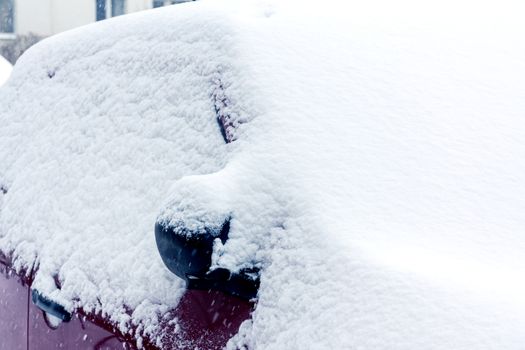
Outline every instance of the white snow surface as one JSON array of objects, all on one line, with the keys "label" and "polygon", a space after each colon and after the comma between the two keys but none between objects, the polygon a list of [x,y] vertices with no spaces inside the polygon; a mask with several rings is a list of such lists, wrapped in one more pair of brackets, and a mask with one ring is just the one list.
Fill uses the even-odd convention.
[{"label": "white snow surface", "polygon": [[[176,305],[183,291],[183,283],[165,268],[157,251],[153,232],[155,222],[170,186],[183,176],[211,173],[224,167],[228,151],[216,120],[212,92],[221,84],[234,101],[236,86],[243,83],[231,66],[235,60],[228,21],[215,11],[183,6],[109,20],[52,37],[36,45],[20,58],[10,80],[0,95],[0,183],[7,191],[0,210],[0,250],[12,255],[17,269],[28,270],[37,265],[38,269],[33,287],[71,309],[80,307],[89,312],[102,312],[126,332],[134,322],[140,331],[153,332],[159,315]],[[54,276],[60,281],[61,290],[55,285]]]},{"label": "white snow surface", "polygon": [[[253,317],[229,343],[229,348],[292,349],[521,349],[525,343],[525,230],[525,53],[523,7],[519,2],[386,1],[352,2],[256,1],[204,1],[118,18],[53,37],[35,46],[20,59],[0,96],[0,181],[9,190],[0,203],[0,249],[14,253],[18,269],[39,264],[35,285],[67,306],[103,311],[125,329],[131,319],[149,332],[155,331],[157,313],[177,304],[183,285],[162,266],[154,246],[153,227],[156,218],[198,224],[231,216],[230,240],[214,254],[214,264],[235,269],[255,262],[263,267],[259,299]],[[217,126],[211,95],[222,85],[234,115],[240,116],[235,143],[224,145]],[[63,286],[59,291],[52,280],[56,273]],[[129,316],[123,305],[135,311]]]},{"label": "white snow surface", "polygon": [[7,61],[4,57],[0,55],[0,86],[2,86],[8,79],[10,75],[12,70],[12,66],[10,62]]}]

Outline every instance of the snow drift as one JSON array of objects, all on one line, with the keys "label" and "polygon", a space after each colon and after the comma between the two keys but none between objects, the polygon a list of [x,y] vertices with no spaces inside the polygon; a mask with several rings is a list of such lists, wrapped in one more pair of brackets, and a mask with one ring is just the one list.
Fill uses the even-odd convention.
[{"label": "snow drift", "polygon": [[[38,267],[35,284],[43,291],[69,307],[103,311],[124,329],[132,322],[154,333],[158,315],[177,302],[182,292],[181,282],[165,271],[155,250],[152,229],[157,216],[168,221],[201,223],[223,216],[231,217],[229,241],[214,252],[214,264],[234,270],[255,264],[263,269],[257,310],[228,346],[273,349],[293,348],[440,349],[519,349],[525,341],[524,253],[525,165],[523,79],[525,75],[525,30],[517,3],[503,2],[496,8],[482,2],[461,6],[448,2],[373,2],[366,6],[357,3],[257,2],[201,2],[111,20],[54,37],[32,48],[20,60],[0,98],[0,179],[7,189],[0,212],[0,248],[11,253],[19,269]],[[237,140],[226,146],[215,119],[217,88],[226,96]],[[56,274],[62,286],[59,290],[52,279]]]}]

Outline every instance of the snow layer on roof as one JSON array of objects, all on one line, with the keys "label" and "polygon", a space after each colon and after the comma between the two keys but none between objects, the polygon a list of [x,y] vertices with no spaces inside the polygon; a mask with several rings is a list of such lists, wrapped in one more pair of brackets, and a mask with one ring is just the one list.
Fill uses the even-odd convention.
[{"label": "snow layer on roof", "polygon": [[[163,268],[154,248],[152,228],[156,219],[204,223],[225,216],[231,217],[229,241],[214,254],[214,264],[235,269],[255,263],[263,267],[258,305],[253,317],[229,345],[266,349],[520,349],[525,342],[525,263],[522,258],[525,247],[525,126],[524,122],[525,32],[520,3],[450,2],[346,2],[265,1],[203,2],[112,20],[50,39],[30,50],[18,63],[0,101],[0,178],[7,187],[0,218],[1,248],[13,250],[20,268],[40,264],[36,283],[42,290],[71,306],[99,309],[126,325],[125,305],[134,310],[133,319],[154,330],[156,313],[176,304],[182,285]],[[217,127],[212,99],[218,84],[226,87],[234,114],[247,118],[233,144],[224,145]],[[57,290],[51,277],[57,272],[63,289]]]},{"label": "snow layer on roof", "polygon": [[0,86],[2,86],[8,79],[10,75],[12,70],[12,66],[4,57],[0,55]]},{"label": "snow layer on roof", "polygon": [[[245,342],[258,349],[520,349],[525,343],[525,261],[522,256],[525,249],[525,53],[523,5],[517,2],[477,2],[359,1],[353,2],[279,2],[267,7],[266,15],[248,23],[242,43],[245,61],[252,63],[254,79],[265,110],[250,126],[245,147],[226,168],[243,184],[231,211],[239,230],[246,230],[258,222],[281,218],[270,231],[242,234],[224,246],[224,264],[237,263],[230,257],[251,243],[258,248],[249,254],[269,263],[263,274],[258,306],[253,318],[231,345]],[[244,194],[250,191],[259,192],[258,200]]]}]

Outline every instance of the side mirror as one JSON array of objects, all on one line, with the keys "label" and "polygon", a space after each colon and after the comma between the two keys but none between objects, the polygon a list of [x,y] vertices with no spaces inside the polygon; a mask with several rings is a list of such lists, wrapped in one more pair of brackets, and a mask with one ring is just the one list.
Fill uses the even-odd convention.
[{"label": "side mirror", "polygon": [[162,259],[169,270],[179,277],[185,280],[188,289],[217,290],[245,299],[252,299],[256,297],[260,282],[258,269],[245,269],[235,273],[223,268],[211,269],[211,258],[213,250],[213,243],[216,238],[220,238],[223,244],[227,241],[230,227],[230,221],[226,220],[221,227],[208,228],[203,232],[196,233],[182,227],[176,227],[157,222],[155,226],[155,234],[157,246]]}]

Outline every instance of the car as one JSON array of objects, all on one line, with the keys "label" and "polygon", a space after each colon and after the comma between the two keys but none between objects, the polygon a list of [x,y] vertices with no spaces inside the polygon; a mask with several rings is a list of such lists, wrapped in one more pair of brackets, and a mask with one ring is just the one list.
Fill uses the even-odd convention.
[{"label": "car", "polygon": [[[121,21],[110,21],[56,36],[35,46],[19,60],[12,81],[2,92],[2,120],[6,122],[1,145],[9,148],[18,142],[8,136],[22,136],[8,115],[29,101],[49,103],[40,113],[16,113],[19,118],[51,118],[35,129],[22,132],[32,139],[22,153],[12,152],[2,158],[1,195],[1,214],[3,219],[8,218],[12,199],[25,201],[19,186],[31,192],[37,188],[28,184],[33,181],[61,207],[50,210],[59,216],[77,213],[67,218],[75,232],[48,227],[43,235],[36,232],[10,242],[16,235],[3,220],[1,258],[2,272],[0,280],[2,308],[0,326],[0,349],[119,349],[124,348],[171,349],[187,348],[220,349],[237,333],[242,322],[250,318],[259,283],[256,265],[237,271],[210,267],[214,236],[195,232],[197,239],[187,239],[188,232],[176,231],[173,226],[157,224],[157,244],[154,236],[155,218],[172,181],[183,176],[217,170],[235,131],[234,111],[225,98],[219,69],[220,62],[209,62],[220,53],[215,47],[218,34],[211,33],[192,44],[170,29],[159,36],[151,25],[159,19],[167,28],[195,12],[190,8],[186,10],[159,10],[147,15],[140,14]],[[43,178],[52,179],[41,173],[28,182],[17,175],[11,178],[10,173],[35,146],[45,153],[29,161],[28,168],[46,168],[45,162],[73,157],[55,169],[64,181],[59,187]],[[115,33],[128,26],[134,27],[133,32],[149,28],[141,37],[129,32],[108,39],[107,31]],[[24,93],[39,85],[47,92],[40,102]],[[133,51],[142,47],[140,56],[124,54],[110,47],[123,44]],[[40,133],[49,127],[65,136],[55,147],[50,145],[61,138]],[[64,267],[71,263],[78,266],[67,272],[51,268],[59,259]],[[55,219],[27,213],[36,226],[39,217],[49,224]],[[78,219],[86,214],[100,217],[94,221],[81,223]],[[222,245],[228,240],[228,223],[221,230]],[[113,213],[106,207],[118,202],[123,211]],[[27,252],[23,246],[35,251],[34,261],[29,262]],[[68,181],[87,182],[69,187]],[[45,199],[36,205],[45,211]],[[207,247],[198,242],[203,236]],[[14,215],[21,219],[25,214],[20,212]],[[44,144],[38,145],[39,133]],[[90,70],[99,72],[91,77]],[[156,49],[147,48],[153,42]],[[19,106],[9,106],[8,100]],[[122,154],[118,148],[128,149]]]},{"label": "car", "polygon": [[260,349],[520,349],[525,342],[523,235],[525,199],[522,78],[525,74],[524,26],[518,4],[390,1],[355,2],[259,1],[196,1],[115,18],[48,38],[27,51],[16,64],[9,80],[0,90],[0,249],[2,257],[0,341],[5,348],[33,349],[37,348]]}]

